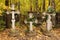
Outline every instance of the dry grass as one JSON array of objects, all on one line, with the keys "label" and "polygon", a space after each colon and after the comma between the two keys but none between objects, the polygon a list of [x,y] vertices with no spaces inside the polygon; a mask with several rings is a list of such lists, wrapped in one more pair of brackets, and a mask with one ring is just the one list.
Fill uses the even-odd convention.
[{"label": "dry grass", "polygon": [[[60,40],[60,29],[55,29],[51,31],[51,35],[49,36],[43,35],[39,28],[40,27],[34,28],[34,29],[36,33],[36,35],[32,36],[27,36],[25,30],[28,29],[23,27],[21,28],[17,28],[15,29],[19,30],[19,35],[18,36],[14,36],[13,38],[13,36],[9,36],[9,33],[10,29],[7,29],[2,32],[0,32],[0,40]],[[28,32],[27,31],[27,33],[28,33]]]}]

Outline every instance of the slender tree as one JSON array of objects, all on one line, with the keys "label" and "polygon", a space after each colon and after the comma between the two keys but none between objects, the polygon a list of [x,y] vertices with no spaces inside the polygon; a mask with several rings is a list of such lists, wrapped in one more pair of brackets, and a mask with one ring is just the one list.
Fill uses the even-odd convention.
[{"label": "slender tree", "polygon": [[32,0],[30,0],[30,4],[31,2],[30,6],[30,10],[32,13]]},{"label": "slender tree", "polygon": [[45,10],[45,0],[42,1],[43,5],[43,13]]},{"label": "slender tree", "polygon": [[51,0],[51,5],[55,10],[55,0]]},{"label": "slender tree", "polygon": [[50,0],[49,1],[49,7],[50,5]]},{"label": "slender tree", "polygon": [[35,11],[38,12],[38,0],[36,0],[35,3],[35,8],[36,6]]},{"label": "slender tree", "polygon": [[[10,26],[10,18],[11,18],[9,14],[6,14],[5,18],[6,16],[6,21],[5,19],[6,23],[6,27],[9,28]],[[9,1],[10,0],[5,0],[5,4],[7,8],[5,11],[6,13],[8,11]]]},{"label": "slender tree", "polygon": [[5,5],[8,6],[9,6],[9,0],[5,0]]}]

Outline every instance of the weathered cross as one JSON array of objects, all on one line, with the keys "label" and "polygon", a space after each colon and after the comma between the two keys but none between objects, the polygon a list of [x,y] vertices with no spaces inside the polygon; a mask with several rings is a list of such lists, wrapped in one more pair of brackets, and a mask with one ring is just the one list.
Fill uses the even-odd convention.
[{"label": "weathered cross", "polygon": [[[33,31],[33,23],[37,23],[38,21],[36,18],[35,21],[29,21],[29,22],[26,20],[24,21],[26,24],[29,23],[30,30],[29,28],[30,32]],[[32,17],[33,19],[33,14],[31,13],[29,13],[29,18],[33,20]]]},{"label": "weathered cross", "polygon": [[[51,20],[51,18],[52,20],[51,15],[54,16],[55,16],[55,14],[51,14],[43,12],[45,13],[43,13],[45,17],[46,14],[48,17],[46,21],[47,25],[46,24],[47,30],[48,31],[50,31],[52,29],[52,25],[53,25]],[[43,18],[45,18],[44,16]]]},{"label": "weathered cross", "polygon": [[50,31],[52,29],[53,25],[52,21],[50,20],[52,19],[51,15],[55,16],[55,14],[46,14],[48,15],[47,22],[47,30]]},{"label": "weathered cross", "polygon": [[15,5],[13,3],[11,6],[11,12],[8,12],[7,10],[7,14],[11,13],[12,15],[12,29],[16,30],[15,29],[15,16],[13,15],[17,14],[21,14],[20,13],[19,11],[15,11]]}]

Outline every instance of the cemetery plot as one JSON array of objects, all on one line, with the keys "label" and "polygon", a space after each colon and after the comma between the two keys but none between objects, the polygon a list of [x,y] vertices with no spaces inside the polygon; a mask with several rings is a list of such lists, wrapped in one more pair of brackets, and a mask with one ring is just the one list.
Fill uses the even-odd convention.
[{"label": "cemetery plot", "polygon": [[[25,34],[24,29],[21,33],[20,27],[18,30],[20,30],[19,34],[20,33],[19,35],[21,36],[17,36],[13,37],[9,36],[9,31],[11,30],[7,29],[5,31],[1,32],[0,33],[0,39],[5,40],[60,40],[60,29],[56,29],[52,30],[50,36],[46,36],[41,33],[41,31],[39,31],[39,34],[37,31],[37,35],[31,37],[26,35]],[[37,28],[36,30],[38,31]],[[58,34],[57,35],[57,33],[58,33]]]},{"label": "cemetery plot", "polygon": [[[57,2],[54,1],[56,0],[51,1],[53,0],[47,0],[49,1],[45,0],[27,0],[29,1],[25,0],[18,0],[20,1],[16,0],[4,0],[5,2],[4,3],[6,4],[1,3],[0,8],[0,13],[2,13],[2,16],[0,16],[0,20],[1,18],[0,23],[0,40],[60,40],[60,28],[56,29],[58,28],[54,28],[58,26],[55,26],[57,21],[57,24],[60,24],[60,16],[59,18],[60,14],[56,14],[56,10],[60,9],[56,6],[55,8],[55,4],[59,4],[58,5],[60,4]],[[56,22],[55,18],[56,16],[57,20]],[[59,9],[54,9],[57,8]]]},{"label": "cemetery plot", "polygon": [[[12,25],[11,32],[10,32],[12,36],[14,35],[14,36],[17,35],[18,31],[16,31],[15,26],[15,14],[18,13],[19,15],[20,12],[19,11],[15,11],[15,5],[13,3],[11,6],[11,12],[9,12],[8,11],[5,13],[10,14],[11,13],[12,15],[12,20],[11,18]],[[13,35],[12,35],[12,34],[13,34]]]}]

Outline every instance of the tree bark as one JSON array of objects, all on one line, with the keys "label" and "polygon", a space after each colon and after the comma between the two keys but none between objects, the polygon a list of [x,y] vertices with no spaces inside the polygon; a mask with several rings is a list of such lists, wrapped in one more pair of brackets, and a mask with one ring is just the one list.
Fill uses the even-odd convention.
[{"label": "tree bark", "polygon": [[5,0],[5,5],[8,6],[9,6],[9,0]]},{"label": "tree bark", "polygon": [[43,0],[43,13],[45,10],[45,0]]},{"label": "tree bark", "polygon": [[[11,18],[9,14],[4,15],[6,16],[6,21],[5,19],[6,23],[6,28],[9,28],[10,26],[10,18]],[[9,4],[9,0],[6,0],[5,3],[5,4],[7,7],[6,11],[4,12],[7,12]]]},{"label": "tree bark", "polygon": [[51,5],[55,10],[55,0],[51,0]]}]

